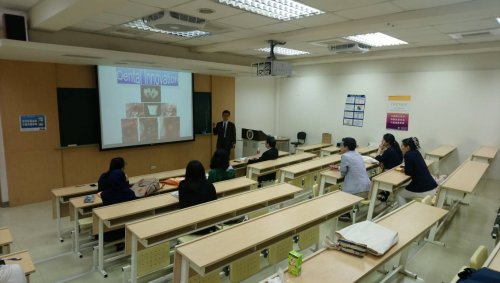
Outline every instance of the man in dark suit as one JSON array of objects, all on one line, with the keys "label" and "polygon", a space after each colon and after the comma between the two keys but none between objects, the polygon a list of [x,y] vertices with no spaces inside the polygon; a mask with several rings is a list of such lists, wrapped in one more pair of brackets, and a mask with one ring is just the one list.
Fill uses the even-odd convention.
[{"label": "man in dark suit", "polygon": [[[278,158],[279,154],[278,150],[276,148],[276,141],[274,137],[270,136],[268,136],[266,140],[266,144],[265,145],[267,149],[259,158],[255,158],[251,159],[248,160],[248,164],[249,164],[270,160],[274,160]],[[275,180],[276,176],[276,172],[265,175],[259,176],[258,179],[259,184],[265,181]]]},{"label": "man in dark suit", "polygon": [[236,129],[234,123],[228,121],[230,115],[230,111],[224,110],[222,114],[223,121],[217,123],[213,129],[213,134],[218,136],[217,141],[217,149],[222,149],[226,150],[229,155],[232,148],[234,148],[236,141]]}]

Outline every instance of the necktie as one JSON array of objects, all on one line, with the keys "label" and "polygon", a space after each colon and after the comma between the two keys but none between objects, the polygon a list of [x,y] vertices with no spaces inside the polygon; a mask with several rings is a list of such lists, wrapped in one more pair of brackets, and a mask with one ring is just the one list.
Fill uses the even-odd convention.
[{"label": "necktie", "polygon": [[224,127],[224,139],[226,136],[226,134],[227,122],[225,122],[223,123]]}]

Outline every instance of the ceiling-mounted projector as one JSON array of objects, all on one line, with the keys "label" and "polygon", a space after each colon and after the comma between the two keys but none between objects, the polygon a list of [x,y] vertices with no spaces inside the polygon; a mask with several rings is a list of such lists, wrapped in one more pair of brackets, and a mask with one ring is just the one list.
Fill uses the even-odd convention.
[{"label": "ceiling-mounted projector", "polygon": [[348,44],[330,45],[328,47],[329,50],[336,54],[346,54],[361,53],[365,53],[371,50],[371,46],[365,44],[359,43],[346,43]]},{"label": "ceiling-mounted projector", "polygon": [[274,52],[274,47],[277,45],[283,45],[287,42],[281,42],[273,40],[267,40],[270,45],[270,54],[264,62],[253,63],[251,68],[254,68],[256,76],[290,76],[292,71],[292,67],[291,63],[284,61],[277,61]]},{"label": "ceiling-mounted projector", "polygon": [[178,32],[186,32],[198,30],[202,30],[206,23],[205,19],[200,18],[184,14],[172,11],[160,11],[160,12],[141,18],[145,24],[153,28],[169,31]]}]

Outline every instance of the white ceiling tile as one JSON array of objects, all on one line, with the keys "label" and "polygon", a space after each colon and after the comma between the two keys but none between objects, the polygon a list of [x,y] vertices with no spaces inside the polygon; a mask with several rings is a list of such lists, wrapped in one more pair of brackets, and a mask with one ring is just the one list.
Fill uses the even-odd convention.
[{"label": "white ceiling tile", "polygon": [[151,40],[163,42],[176,42],[186,40],[185,38],[178,36],[171,35],[167,34],[158,33],[154,33],[143,37],[150,40]]},{"label": "white ceiling tile", "polygon": [[0,0],[0,7],[2,8],[14,10],[19,11],[26,11],[26,12],[32,7],[39,2],[41,1],[39,0],[21,0],[23,1],[17,0]]},{"label": "white ceiling tile", "polygon": [[450,39],[443,40],[437,41],[430,41],[414,43],[411,47],[418,47],[435,46],[450,45],[454,44],[458,44],[458,42],[450,38]]},{"label": "white ceiling tile", "polygon": [[112,25],[118,25],[134,20],[134,18],[125,16],[108,13],[101,13],[101,14],[88,18],[88,20]]},{"label": "white ceiling tile", "polygon": [[139,18],[158,12],[162,10],[162,9],[145,5],[138,4],[129,1],[129,2],[125,3],[114,8],[106,12],[110,13],[134,18]]},{"label": "white ceiling tile", "polygon": [[208,41],[200,38],[194,38],[192,39],[188,39],[181,41],[177,42],[176,44],[184,46],[198,46],[211,44],[212,43]]},{"label": "white ceiling tile", "polygon": [[232,41],[236,39],[235,37],[229,36],[225,34],[214,34],[216,35],[212,35],[206,36],[204,38],[205,40],[210,42],[212,43],[221,42]]},{"label": "white ceiling tile", "polygon": [[329,0],[304,0],[299,2],[301,2],[312,7],[325,11],[336,11],[354,8],[373,5],[379,3],[385,2],[388,0]]},{"label": "white ceiling tile", "polygon": [[[172,10],[194,16],[209,20],[214,20],[226,17],[243,13],[244,11],[230,7],[225,5],[219,4],[209,0],[195,0],[172,8]],[[214,10],[215,12],[211,14],[203,14],[199,12],[199,8],[206,8]]]},{"label": "white ceiling tile", "polygon": [[251,13],[247,12],[232,16],[216,20],[221,23],[231,25],[242,28],[253,28],[266,25],[278,23],[279,21],[277,20]]},{"label": "white ceiling tile", "polygon": [[406,10],[413,10],[429,8],[433,7],[442,6],[460,3],[469,1],[471,0],[417,0],[419,1],[411,0],[393,0],[392,3]]},{"label": "white ceiling tile", "polygon": [[499,25],[495,18],[488,18],[490,19],[485,19],[469,21],[454,22],[454,23],[439,25],[433,26],[438,30],[444,33],[450,33],[465,32],[482,30],[489,29],[498,28]]},{"label": "white ceiling tile", "polygon": [[268,25],[260,27],[256,27],[255,30],[256,30],[268,33],[275,33],[286,32],[301,29],[304,27],[289,24],[286,22],[282,22],[276,24]]},{"label": "white ceiling tile", "polygon": [[149,6],[154,7],[165,9],[168,9],[184,3],[189,1],[183,0],[130,0],[130,2],[133,2]]},{"label": "white ceiling tile", "polygon": [[96,31],[105,29],[111,27],[112,25],[101,23],[89,21],[84,21],[76,25],[71,26],[72,29],[75,29],[83,31]]},{"label": "white ceiling tile", "polygon": [[290,23],[304,27],[310,27],[321,26],[345,21],[348,19],[330,13],[327,13],[316,16],[312,16],[295,20],[288,21],[290,22]]},{"label": "white ceiling tile", "polygon": [[338,11],[335,13],[343,17],[351,19],[360,19],[372,17],[385,15],[400,12],[402,11],[402,9],[392,4],[388,3],[382,3],[368,6]]}]

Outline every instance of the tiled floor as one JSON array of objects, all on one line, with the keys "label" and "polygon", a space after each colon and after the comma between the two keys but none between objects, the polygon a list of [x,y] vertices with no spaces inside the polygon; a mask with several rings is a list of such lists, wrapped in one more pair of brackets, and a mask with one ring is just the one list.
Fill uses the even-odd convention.
[{"label": "tiled floor", "polygon": [[[71,241],[68,236],[65,242],[60,243],[56,236],[56,222],[51,217],[51,203],[46,202],[11,208],[0,208],[0,227],[6,226],[10,228],[14,238],[12,252],[28,248],[35,262],[36,271],[31,277],[31,283],[76,282],[105,282],[109,283],[122,282],[122,264],[107,269],[109,274],[108,278],[104,279],[101,274],[96,271],[92,270],[92,253],[90,249],[85,250],[83,258],[79,258],[73,254],[64,254],[71,250]],[[474,196],[469,198],[470,206],[461,206],[445,231],[438,238],[446,243],[445,247],[429,244],[425,244],[418,246],[414,244],[410,253],[411,259],[408,264],[408,269],[418,273],[420,279],[414,280],[402,277],[395,278],[392,282],[427,282],[432,283],[449,282],[459,268],[466,263],[478,245],[484,245],[491,251],[494,246],[494,241],[490,235],[493,221],[500,203],[500,181],[483,180],[479,185]],[[257,276],[249,278],[246,282],[255,282],[274,272],[276,267],[269,267]],[[375,282],[378,275],[376,274],[366,282]],[[65,220],[62,224],[69,226],[69,221]],[[222,282],[227,282],[227,278],[223,278]]]}]

